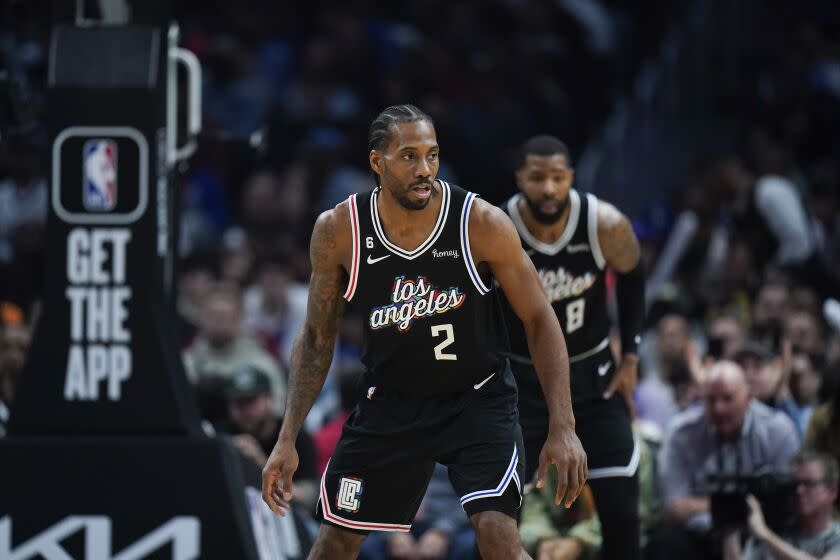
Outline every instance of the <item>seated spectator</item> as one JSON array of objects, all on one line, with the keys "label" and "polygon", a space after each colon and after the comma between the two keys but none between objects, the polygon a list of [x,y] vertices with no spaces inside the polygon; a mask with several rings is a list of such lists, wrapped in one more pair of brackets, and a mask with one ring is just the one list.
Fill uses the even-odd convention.
[{"label": "seated spectator", "polygon": [[244,292],[244,322],[247,332],[263,342],[264,347],[277,359],[287,367],[290,362],[293,342],[303,323],[306,311],[308,289],[306,285],[294,283],[290,260],[277,254],[262,260],[257,264],[254,284]]},{"label": "seated spectator", "polygon": [[840,391],[835,391],[829,402],[815,409],[808,423],[803,440],[803,448],[816,451],[833,456],[836,460],[840,461]]},{"label": "seated spectator", "polygon": [[177,285],[176,314],[180,349],[190,347],[200,328],[203,305],[213,289],[215,273],[211,255],[192,255],[180,261]]},{"label": "seated spectator", "polygon": [[366,539],[359,556],[360,560],[395,560],[434,559],[459,560],[470,558],[475,546],[475,535],[474,530],[449,481],[447,468],[442,465],[437,464],[412,526],[411,532],[373,533]]},{"label": "seated spectator", "polygon": [[208,295],[204,303],[201,318],[201,328],[194,342],[183,354],[184,364],[188,378],[195,384],[202,378],[215,376],[229,379],[238,368],[249,365],[259,369],[267,374],[272,383],[272,393],[276,396],[274,412],[281,415],[285,404],[285,379],[276,361],[260,347],[256,341],[242,332],[242,308],[241,295],[236,287],[228,285],[218,285]]},{"label": "seated spectator", "polygon": [[793,354],[791,361],[789,385],[792,399],[797,408],[788,412],[791,416],[800,434],[804,435],[811,416],[815,408],[819,405],[825,366],[824,359],[819,355],[811,355],[801,352]]},{"label": "seated spectator", "polygon": [[704,406],[691,408],[675,417],[670,425],[659,455],[658,471],[666,521],[652,535],[647,552],[650,560],[684,560],[713,558],[716,547],[712,541],[711,528],[709,475],[715,473],[751,473],[762,467],[785,467],[798,449],[798,438],[790,419],[752,398],[742,369],[735,362],[721,361],[713,365],[707,373],[703,384]]},{"label": "seated spectator", "polygon": [[[601,526],[588,485],[570,510],[554,505],[557,471],[551,467],[546,485],[541,488],[534,488],[526,493],[523,502],[519,530],[523,546],[537,560],[580,560],[597,558],[602,542]],[[655,424],[643,421],[635,421],[634,428],[637,438],[641,441],[638,473],[640,489],[639,510],[643,544],[646,540],[646,534],[658,523],[661,511],[654,465],[661,433]]]},{"label": "seated spectator", "polygon": [[657,335],[653,361],[654,365],[640,382],[635,395],[636,410],[639,418],[652,422],[663,429],[669,419],[681,409],[678,397],[685,392],[684,385],[692,383],[684,356],[691,341],[689,322],[681,315],[671,313],[663,316],[657,324]]},{"label": "seated spectator", "polygon": [[779,535],[767,526],[761,506],[754,496],[748,496],[747,501],[750,511],[747,523],[750,535],[742,555],[737,532],[727,537],[724,552],[724,560],[808,560],[813,559],[840,560],[840,523],[832,519],[834,504],[838,494],[838,463],[833,457],[820,453],[805,451],[797,455],[792,462],[793,474],[798,480],[792,506],[793,522],[791,529]]},{"label": "seated spectator", "polygon": [[[263,467],[278,438],[283,419],[275,415],[273,408],[275,397],[272,392],[271,383],[266,373],[252,366],[245,366],[236,370],[231,377],[226,391],[228,414],[228,418],[217,425],[218,432],[233,434],[233,442],[243,455],[253,461],[259,468]],[[301,430],[296,441],[296,447],[299,458],[299,464],[293,480],[294,501],[306,509],[314,508],[317,497],[318,484],[315,469],[315,453],[312,439],[305,430]]]},{"label": "seated spectator", "polygon": [[26,355],[31,339],[30,328],[26,325],[22,323],[13,325],[5,325],[0,332],[0,438],[6,435],[6,425],[9,420],[9,408],[12,404],[18,383],[23,370]]}]

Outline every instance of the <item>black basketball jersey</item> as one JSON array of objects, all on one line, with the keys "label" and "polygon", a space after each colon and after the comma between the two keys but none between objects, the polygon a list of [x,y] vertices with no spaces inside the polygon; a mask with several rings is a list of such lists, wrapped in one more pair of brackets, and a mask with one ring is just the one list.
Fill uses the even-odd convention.
[{"label": "black basketball jersey", "polygon": [[[570,190],[569,197],[570,212],[566,228],[556,242],[550,244],[539,241],[529,232],[517,208],[517,203],[522,195],[516,194],[504,204],[503,208],[515,225],[522,241],[523,247],[534,263],[545,291],[562,327],[570,358],[573,362],[594,354],[607,347],[610,327],[605,280],[605,261],[600,249],[597,236],[597,198],[591,194],[583,195],[574,190]],[[524,327],[507,303],[504,307],[512,354],[516,360],[530,360]]]},{"label": "black basketball jersey", "polygon": [[367,369],[367,383],[372,386],[389,388],[407,395],[424,396],[468,391],[499,370],[507,349],[496,292],[489,274],[483,278],[472,259],[469,242],[469,212],[476,195],[439,180],[442,200],[438,218],[428,238],[412,251],[407,251],[388,240],[379,219],[377,200],[383,194],[380,187],[367,194],[354,194],[349,199],[353,236],[353,257],[348,287],[344,296],[364,319],[366,324],[362,361]]}]

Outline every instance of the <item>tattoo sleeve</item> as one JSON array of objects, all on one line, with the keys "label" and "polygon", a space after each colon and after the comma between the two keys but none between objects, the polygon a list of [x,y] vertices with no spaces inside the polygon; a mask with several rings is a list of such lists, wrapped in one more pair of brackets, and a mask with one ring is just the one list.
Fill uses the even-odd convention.
[{"label": "tattoo sleeve", "polygon": [[345,274],[336,257],[336,236],[334,219],[322,217],[316,225],[311,242],[310,253],[313,268],[308,295],[307,318],[294,343],[292,354],[286,411],[280,437],[294,441],[306,417],[322,388],[332,360],[337,328],[344,309],[344,301],[340,295],[345,283]]}]

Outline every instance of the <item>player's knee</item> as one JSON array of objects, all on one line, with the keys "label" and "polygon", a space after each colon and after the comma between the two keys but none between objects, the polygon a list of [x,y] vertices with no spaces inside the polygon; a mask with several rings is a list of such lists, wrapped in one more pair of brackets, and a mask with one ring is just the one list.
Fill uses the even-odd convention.
[{"label": "player's knee", "polygon": [[366,535],[353,532],[346,530],[324,523],[322,523],[318,536],[312,550],[310,557],[312,559],[322,559],[355,558],[359,551]]},{"label": "player's knee", "polygon": [[519,558],[522,549],[515,520],[501,512],[491,511],[484,511],[472,515],[470,519],[476,531],[479,550],[484,560],[505,560]]}]

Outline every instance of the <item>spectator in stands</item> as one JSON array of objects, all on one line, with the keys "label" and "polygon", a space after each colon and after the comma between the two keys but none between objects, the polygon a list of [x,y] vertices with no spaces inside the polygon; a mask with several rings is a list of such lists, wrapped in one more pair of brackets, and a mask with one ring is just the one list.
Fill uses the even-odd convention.
[{"label": "spectator in stands", "polygon": [[794,425],[785,415],[774,411],[752,398],[742,369],[733,362],[721,361],[710,367],[703,385],[704,406],[690,409],[675,417],[669,427],[659,456],[658,467],[666,522],[656,530],[648,547],[648,556],[651,560],[702,559],[713,557],[714,546],[712,541],[708,475],[712,473],[749,473],[766,466],[785,467],[799,447]]},{"label": "spectator in stands", "polygon": [[462,560],[470,557],[475,547],[475,533],[449,481],[447,468],[442,465],[437,464],[413,523],[411,532],[373,533],[366,539],[359,556],[360,560],[419,560],[423,559],[448,560]]},{"label": "spectator in stands", "polygon": [[752,309],[752,336],[766,345],[777,348],[781,338],[784,322],[788,312],[788,303],[790,292],[788,283],[780,278],[774,278],[765,282],[758,291]]},{"label": "spectator in stands", "polygon": [[793,498],[793,527],[780,535],[767,526],[761,506],[753,496],[748,496],[747,500],[750,511],[748,522],[750,536],[742,555],[737,533],[727,537],[724,550],[724,560],[803,560],[807,559],[840,560],[840,523],[833,520],[834,503],[838,494],[838,465],[836,459],[827,455],[805,450],[792,459],[792,471],[797,480],[796,492]]},{"label": "spectator in stands", "polygon": [[176,310],[178,323],[179,343],[182,349],[188,347],[192,343],[200,328],[202,308],[213,288],[215,280],[214,261],[210,255],[192,255],[180,261],[177,288]]},{"label": "spectator in stands", "polygon": [[790,380],[792,360],[790,343],[786,340],[782,344],[782,351],[785,356],[780,356],[770,348],[757,341],[749,341],[734,353],[732,359],[739,364],[744,371],[752,396],[770,407],[785,413],[792,421],[800,438],[803,436],[807,418],[811,414],[803,408],[791,393]]},{"label": "spectator in stands", "polygon": [[793,347],[798,350],[810,354],[818,354],[824,351],[824,338],[819,318],[811,312],[803,309],[804,310],[795,310],[787,315],[784,322],[784,337],[789,340]]},{"label": "spectator in stands", "polygon": [[245,291],[244,298],[244,322],[247,332],[260,340],[269,352],[285,366],[289,365],[293,342],[303,322],[307,301],[307,286],[293,282],[293,274],[287,258],[277,254],[262,259],[256,267],[254,284]]},{"label": "spectator in stands", "polygon": [[736,314],[723,312],[712,320],[708,328],[708,354],[717,359],[727,356],[732,356],[736,349],[742,346],[745,341],[745,334],[743,326],[739,318]]},{"label": "spectator in stands", "polygon": [[[588,485],[570,510],[555,505],[555,495],[551,490],[556,482],[556,471],[549,468],[549,478],[544,488],[534,488],[527,492],[523,501],[519,531],[523,545],[536,560],[583,560],[597,557],[602,542],[601,527]],[[638,470],[640,490],[639,511],[642,531],[641,542],[645,545],[647,533],[660,521],[661,509],[654,464],[661,437],[661,431],[654,424],[636,420],[634,427],[640,450]]]},{"label": "spectator in stands", "polygon": [[4,436],[6,432],[5,427],[9,419],[9,408],[13,401],[18,383],[23,370],[26,354],[28,350],[31,338],[30,329],[25,323],[7,325],[0,328],[0,437]]},{"label": "spectator in stands", "polygon": [[[243,455],[251,460],[261,469],[265,463],[278,438],[283,419],[273,412],[273,407],[276,397],[273,393],[268,375],[256,367],[250,366],[243,366],[236,369],[228,381],[226,392],[228,415],[227,419],[216,426],[219,432],[233,434],[233,442]],[[306,430],[300,430],[296,444],[300,462],[294,478],[294,499],[298,504],[307,509],[314,508],[318,492],[318,485],[315,467],[315,449],[311,438]]]},{"label": "spectator in stands", "polygon": [[840,391],[835,391],[830,401],[814,410],[806,429],[802,447],[830,455],[840,462]]},{"label": "spectator in stands", "polygon": [[242,331],[242,309],[241,294],[236,286],[220,284],[214,287],[205,300],[201,317],[201,329],[192,345],[183,354],[185,368],[189,379],[195,384],[202,378],[216,376],[229,379],[239,367],[251,365],[266,373],[271,381],[272,391],[276,398],[274,412],[281,415],[285,404],[285,379],[276,361],[260,347],[255,340]]},{"label": "spectator in stands", "polygon": [[690,339],[690,327],[686,318],[678,314],[670,313],[663,316],[657,324],[656,348],[654,358],[655,365],[648,372],[637,388],[635,399],[638,417],[652,422],[664,429],[668,420],[681,409],[678,403],[678,394],[685,391],[684,385],[691,383],[685,356]]},{"label": "spectator in stands", "polygon": [[803,352],[794,353],[791,359],[789,384],[792,398],[798,408],[794,420],[800,433],[804,435],[814,409],[820,404],[820,398],[823,388],[823,379],[825,375],[825,361],[821,354],[807,354]]}]

